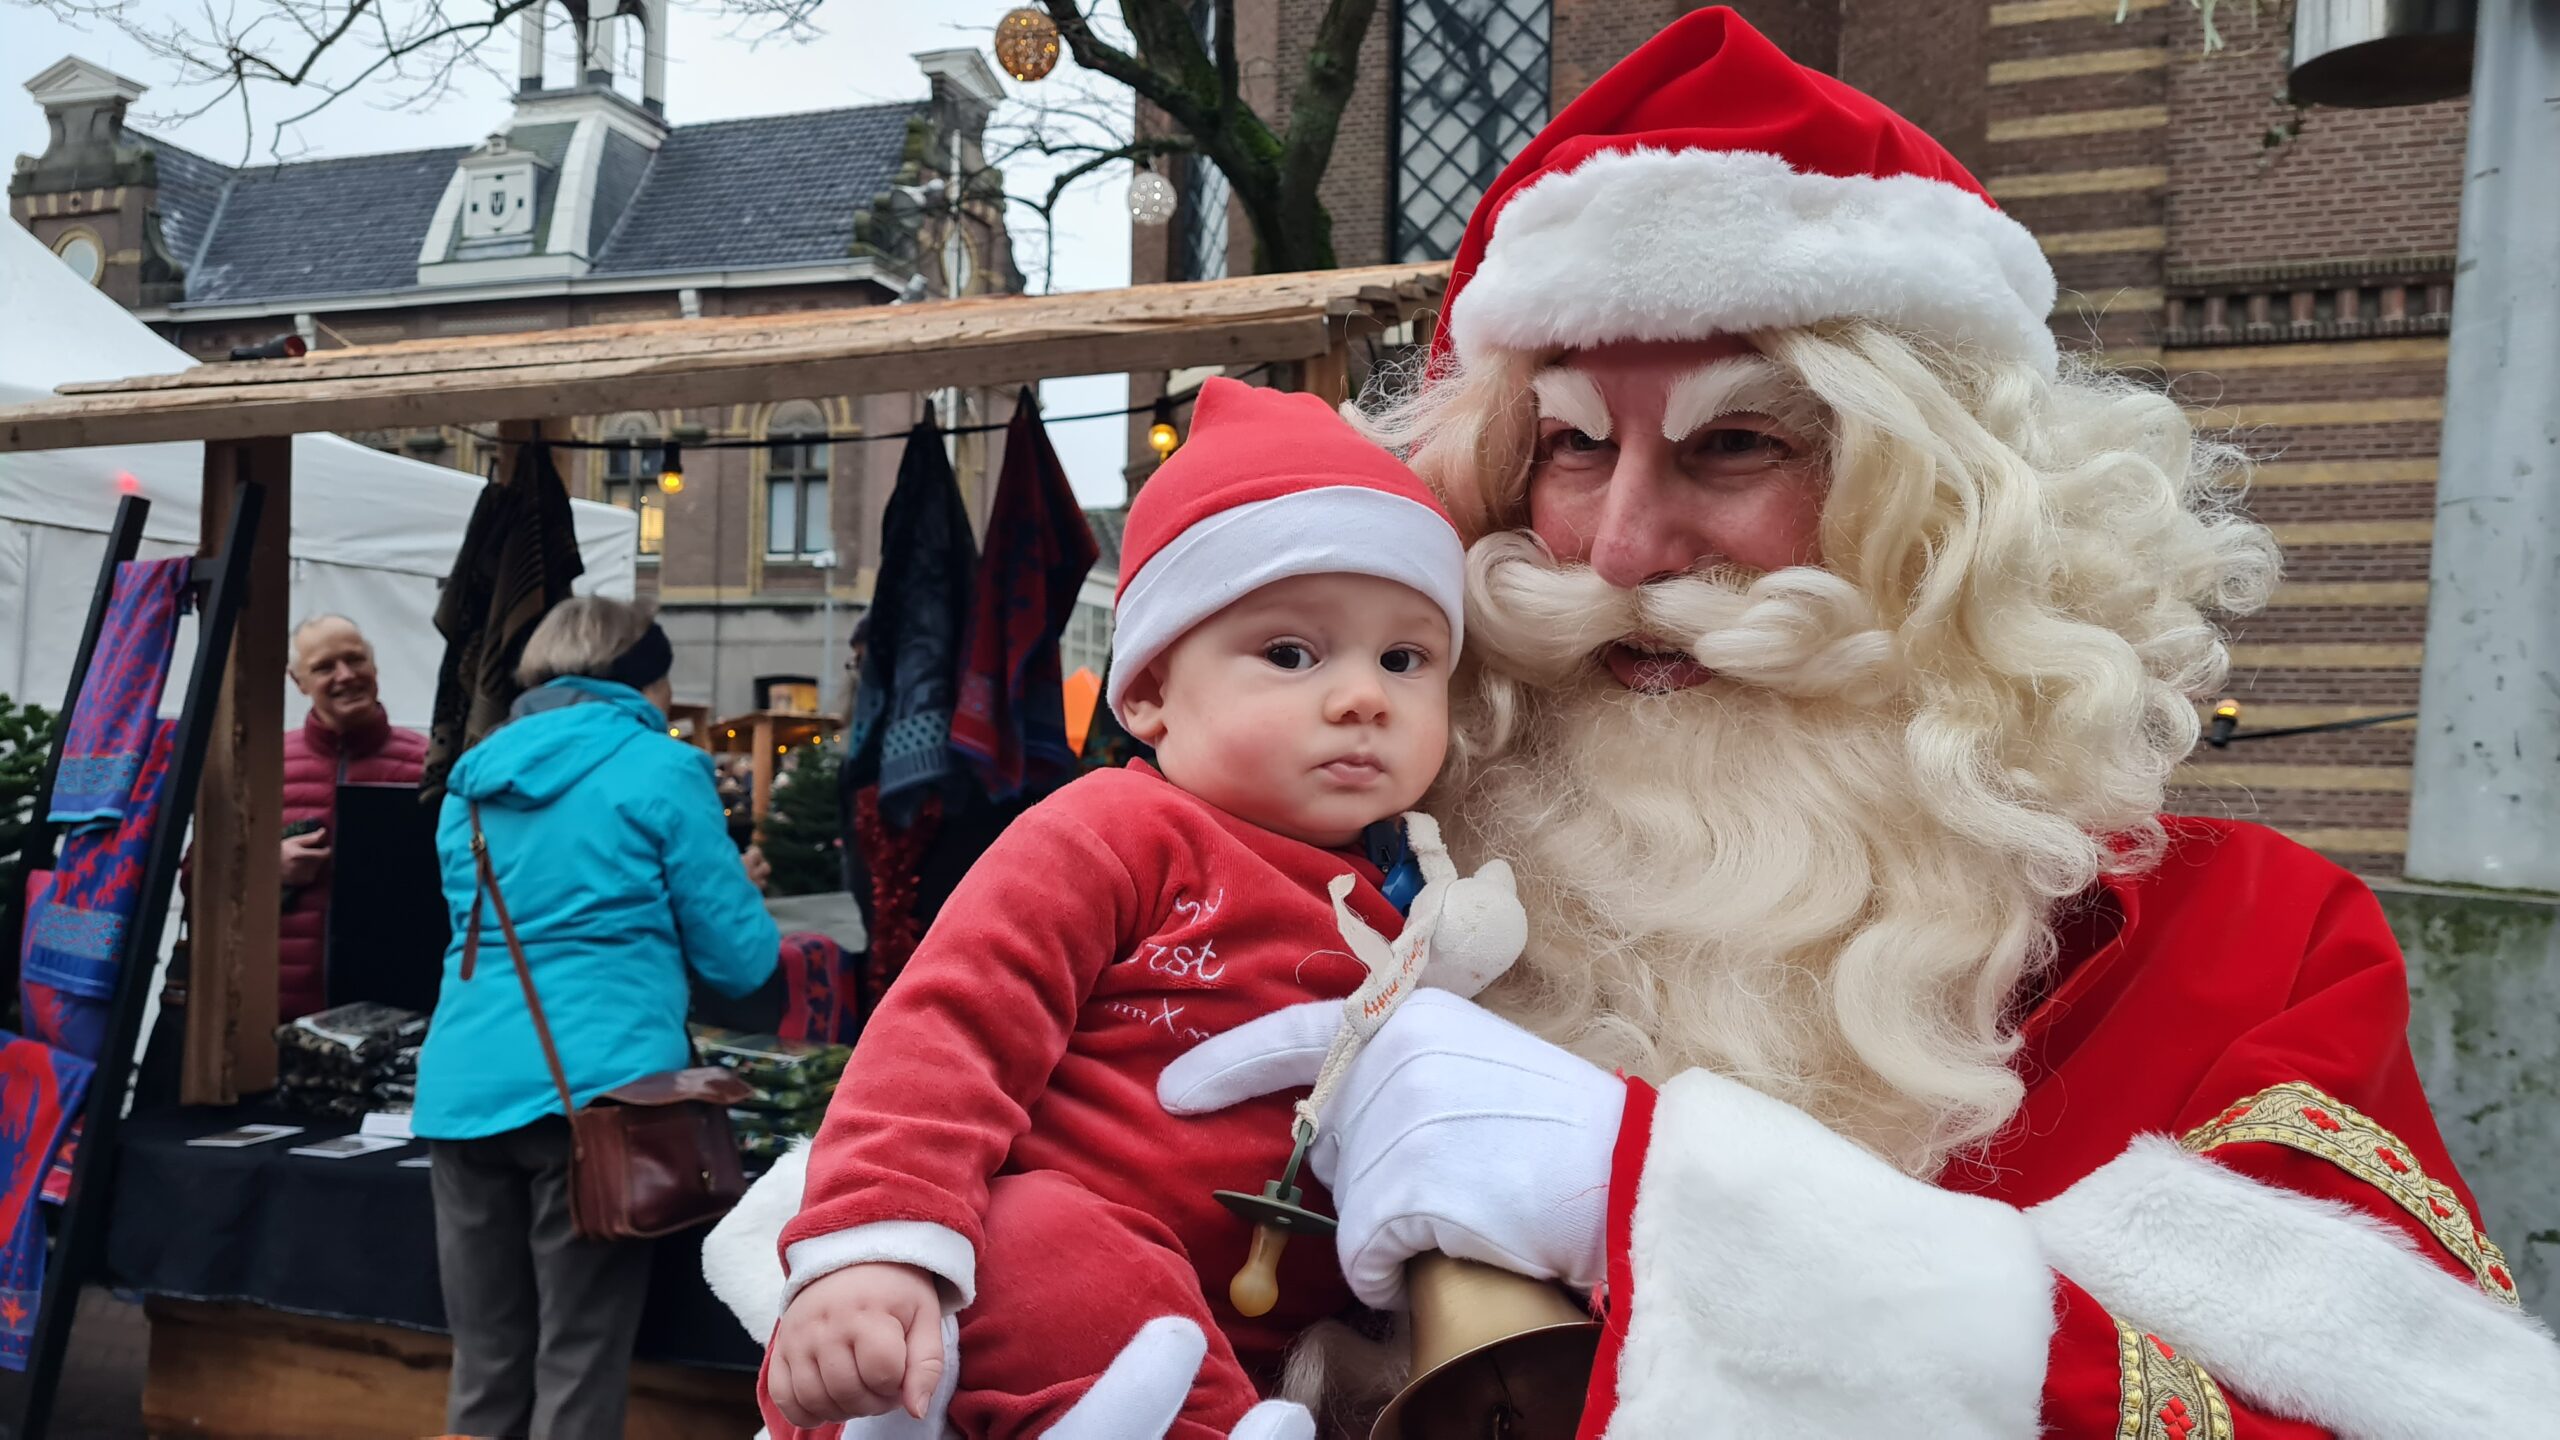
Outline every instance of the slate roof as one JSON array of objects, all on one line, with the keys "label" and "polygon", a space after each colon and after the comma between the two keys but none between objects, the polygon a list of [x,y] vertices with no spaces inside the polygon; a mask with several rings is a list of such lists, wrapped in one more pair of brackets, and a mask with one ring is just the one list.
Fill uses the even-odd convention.
[{"label": "slate roof", "polygon": [[[168,236],[185,274],[186,303],[238,303],[403,289],[415,285],[418,250],[463,147],[243,167],[228,171],[210,223],[210,239],[190,244]],[[175,147],[155,140],[164,174]],[[164,236],[169,223],[164,196]],[[211,170],[212,163],[188,157]]]},{"label": "slate roof", "polygon": [[1086,508],[1084,512],[1099,552],[1093,573],[1117,576],[1120,568],[1123,535],[1128,513],[1125,506],[1110,508]]},{"label": "slate roof", "polygon": [[[598,186],[596,273],[749,269],[844,260],[850,253],[855,219],[889,183],[902,161],[909,121],[928,112],[922,100],[675,127],[654,156],[608,144]],[[419,251],[463,147],[230,168],[148,135],[138,137],[157,151],[163,235],[185,272],[185,304],[243,304],[416,289]]]},{"label": "slate roof", "polygon": [[841,260],[849,253],[854,217],[884,189],[902,161],[908,120],[926,112],[922,101],[690,125],[674,130],[656,154],[630,207],[594,260],[596,272],[762,267]]},{"label": "slate roof", "polygon": [[179,267],[190,266],[213,224],[223,191],[232,174],[229,168],[163,141],[153,141],[163,239]]}]

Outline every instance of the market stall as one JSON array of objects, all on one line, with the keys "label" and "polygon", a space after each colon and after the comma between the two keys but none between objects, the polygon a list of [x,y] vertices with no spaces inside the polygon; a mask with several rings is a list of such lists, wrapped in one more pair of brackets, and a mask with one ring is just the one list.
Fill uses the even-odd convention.
[{"label": "market stall", "polygon": [[[433,1275],[422,1171],[402,1169],[402,1149],[328,1160],[274,1144],[225,1150],[197,1143],[248,1118],[234,1106],[273,1087],[279,755],[289,562],[282,546],[257,549],[222,691],[223,716],[196,807],[195,958],[181,1074],[186,1111],[134,1121],[121,1162],[132,1184],[110,1217],[110,1275],[165,1297],[155,1303],[149,1412],[197,1417],[196,1433],[333,1437],[430,1433],[441,1379],[423,1291],[364,1279],[397,1268]],[[1446,283],[1445,265],[1410,265],[1055,296],[991,298],[836,312],[691,320],[360,348],[65,388],[61,397],[0,409],[0,452],[164,442],[204,442],[204,514],[226,514],[235,495],[261,495],[270,529],[293,524],[297,433],[499,421],[511,444],[532,440],[536,421],[625,408],[680,408],[816,394],[911,393],[939,387],[987,387],[1092,373],[1259,368],[1301,388],[1343,399],[1353,347],[1372,337],[1410,338]],[[686,1243],[663,1256],[640,1354],[673,1369],[645,1370],[635,1386],[633,1434],[740,1435],[753,1348],[726,1315],[700,1310]],[[378,1386],[355,1382],[371,1429],[258,1401],[260,1378],[288,1371],[384,1377]],[[738,727],[768,764],[791,741],[782,731],[823,717],[765,715]],[[711,749],[730,743],[727,723],[689,715],[677,724]],[[175,1191],[204,1199],[171,1217],[142,1199]]]},{"label": "market stall", "polygon": [[744,761],[750,778],[748,793],[752,818],[760,823],[771,809],[777,770],[794,754],[841,732],[845,724],[840,716],[759,710],[717,721],[708,731],[707,747],[725,761],[733,757]]}]

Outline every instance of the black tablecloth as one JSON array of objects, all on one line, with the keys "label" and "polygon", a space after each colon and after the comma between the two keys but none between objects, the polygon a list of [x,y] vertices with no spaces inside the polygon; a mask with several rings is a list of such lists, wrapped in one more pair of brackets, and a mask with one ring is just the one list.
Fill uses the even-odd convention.
[{"label": "black tablecloth", "polygon": [[[290,1155],[289,1148],[354,1127],[251,1105],[136,1114],[121,1126],[107,1264],[114,1285],[148,1294],[200,1300],[244,1302],[287,1311],[442,1332],[446,1327],[439,1289],[428,1169],[399,1167],[399,1161],[427,1154],[424,1141],[358,1158],[333,1160]],[[732,1314],[711,1295],[699,1271],[700,1231],[659,1240],[636,1352],[643,1359],[724,1369],[754,1369],[761,1353]],[[256,1121],[306,1126],[304,1134],[241,1149],[192,1148],[185,1142]]]}]

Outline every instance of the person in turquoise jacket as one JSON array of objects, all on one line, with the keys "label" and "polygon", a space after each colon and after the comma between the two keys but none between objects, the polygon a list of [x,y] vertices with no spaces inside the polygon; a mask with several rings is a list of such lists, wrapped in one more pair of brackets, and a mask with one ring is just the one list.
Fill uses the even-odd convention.
[{"label": "person in turquoise jacket", "polygon": [[572,1236],[569,1201],[569,1128],[493,909],[483,899],[474,973],[462,973],[479,880],[472,850],[473,805],[576,1103],[654,1073],[692,1064],[686,1021],[689,969],[718,991],[742,996],[775,971],[781,938],[758,893],[762,856],[738,853],[726,827],[708,755],[668,734],[670,645],[662,630],[635,607],[591,596],[558,605],[528,639],[519,677],[528,687],[508,722],[464,755],[452,772],[437,831],[442,880],[455,934],[420,1064],[413,1131],[430,1142],[441,1283],[454,1346],[447,1429],[456,1435],[582,1440],[621,1436],[631,1352],[650,1267],[648,1242],[596,1242]]}]

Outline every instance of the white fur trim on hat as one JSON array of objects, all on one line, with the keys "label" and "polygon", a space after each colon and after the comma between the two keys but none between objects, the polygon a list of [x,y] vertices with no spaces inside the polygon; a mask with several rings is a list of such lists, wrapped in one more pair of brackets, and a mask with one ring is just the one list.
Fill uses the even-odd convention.
[{"label": "white fur trim on hat", "polygon": [[1948,344],[2055,371],[2058,351],[2046,323],[2057,293],[2051,267],[2027,229],[1965,189],[1912,175],[1846,178],[1798,172],[1773,154],[1639,149],[1597,154],[1573,170],[1545,176],[1519,191],[1501,210],[1483,260],[1451,305],[1452,338],[1462,359],[1473,361],[1489,350],[1553,350],[1623,340],[1682,340],[1859,315]]},{"label": "white fur trim on hat", "polygon": [[1451,523],[1427,505],[1381,490],[1355,485],[1328,485],[1245,504],[1202,518],[1162,547],[1128,583],[1119,600],[1106,698],[1116,716],[1133,680],[1183,634],[1256,589],[1296,576],[1332,573],[1367,575],[1403,583],[1440,607],[1450,626],[1452,661],[1463,637],[1464,550]]}]

